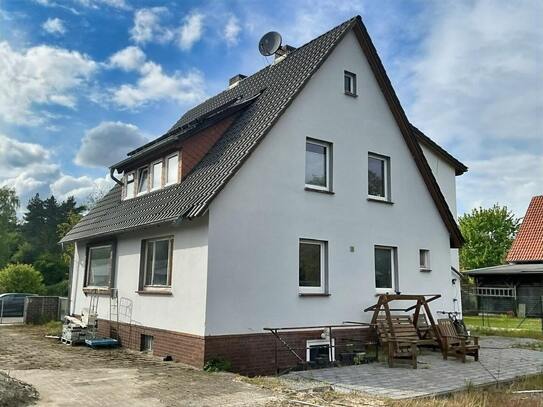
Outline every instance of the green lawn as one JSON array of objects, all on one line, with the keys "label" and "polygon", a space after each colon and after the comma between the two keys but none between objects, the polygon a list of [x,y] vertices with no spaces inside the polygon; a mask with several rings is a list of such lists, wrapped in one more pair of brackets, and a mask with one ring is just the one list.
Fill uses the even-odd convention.
[{"label": "green lawn", "polygon": [[530,337],[539,339],[543,338],[541,319],[537,318],[527,318],[525,319],[512,317],[504,315],[498,315],[494,316],[485,316],[484,318],[480,316],[464,316],[464,321],[468,328],[478,334],[486,334],[491,335],[493,334],[505,336],[526,337]]}]

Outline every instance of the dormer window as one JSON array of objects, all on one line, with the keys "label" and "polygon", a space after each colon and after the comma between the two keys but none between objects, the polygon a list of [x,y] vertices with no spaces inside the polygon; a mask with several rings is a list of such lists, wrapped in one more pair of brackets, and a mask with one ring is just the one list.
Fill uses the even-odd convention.
[{"label": "dormer window", "polygon": [[163,167],[163,161],[161,160],[162,161],[155,162],[152,167],[152,190],[156,190],[161,188],[162,187]]},{"label": "dormer window", "polygon": [[133,172],[126,174],[125,181],[125,199],[131,198],[134,196],[135,178],[134,174]]},{"label": "dormer window", "polygon": [[148,167],[144,167],[138,170],[138,178],[137,191],[138,195],[144,194],[148,192],[149,188],[149,171]]},{"label": "dormer window", "polygon": [[165,184],[170,185],[178,182],[179,164],[179,157],[177,153],[173,155],[172,155],[167,158],[167,164],[166,162],[167,167],[166,180]]}]

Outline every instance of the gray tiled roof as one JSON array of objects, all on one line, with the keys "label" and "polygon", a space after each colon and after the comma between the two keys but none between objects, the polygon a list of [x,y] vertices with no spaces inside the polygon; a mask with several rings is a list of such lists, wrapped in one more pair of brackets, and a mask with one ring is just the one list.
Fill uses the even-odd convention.
[{"label": "gray tiled roof", "polygon": [[342,37],[356,22],[356,17],[336,27],[289,54],[286,59],[279,63],[265,68],[243,80],[235,87],[220,93],[187,112],[172,128],[170,132],[238,98],[242,100],[252,97],[262,91],[261,95],[241,114],[223,136],[204,158],[181,183],[128,200],[121,201],[121,187],[117,184],[60,242],[65,242],[101,236],[202,215],[212,200],[236,171],[292,101]]},{"label": "gray tiled roof", "polygon": [[463,273],[472,276],[489,275],[530,274],[543,274],[543,262],[538,263],[529,263],[525,264],[521,263],[517,264],[509,264],[489,267],[469,270]]}]

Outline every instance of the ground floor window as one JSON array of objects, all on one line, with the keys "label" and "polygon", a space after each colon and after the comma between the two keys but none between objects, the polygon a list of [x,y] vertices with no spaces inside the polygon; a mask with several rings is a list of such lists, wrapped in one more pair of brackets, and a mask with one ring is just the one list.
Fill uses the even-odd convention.
[{"label": "ground floor window", "polygon": [[330,339],[316,339],[314,340],[307,340],[306,345],[306,359],[309,363],[310,361],[317,362],[324,359],[328,362],[335,361],[335,339],[331,339],[332,348],[330,348]]},{"label": "ground floor window", "polygon": [[144,287],[171,287],[171,271],[172,263],[173,239],[172,237],[167,237],[163,238],[144,240],[143,247],[144,252],[143,255],[144,259],[143,266],[143,279]]},{"label": "ground floor window", "polygon": [[104,244],[102,245],[94,245],[87,248],[86,279],[86,287],[110,287],[111,285],[113,265],[113,244]]},{"label": "ground floor window", "polygon": [[326,292],[327,252],[327,244],[323,241],[301,239],[299,243],[299,293],[304,294],[321,294]]},{"label": "ground floor window", "polygon": [[375,272],[375,283],[377,292],[384,293],[388,292],[391,293],[395,291],[396,287],[396,261],[395,257],[396,253],[396,249],[392,247],[375,246],[374,252]]}]

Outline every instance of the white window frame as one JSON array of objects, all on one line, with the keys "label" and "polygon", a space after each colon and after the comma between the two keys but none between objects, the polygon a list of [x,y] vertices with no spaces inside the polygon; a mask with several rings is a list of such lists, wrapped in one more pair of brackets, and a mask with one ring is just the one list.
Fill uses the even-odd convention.
[{"label": "white window frame", "polygon": [[[384,201],[390,201],[389,184],[389,169],[390,157],[383,156],[376,154],[370,153],[368,154],[367,171],[368,193],[368,197],[372,199]],[[384,180],[384,196],[372,195],[369,192],[369,159],[371,158],[376,159],[381,161],[385,164],[383,166],[384,172],[383,176]]]},{"label": "white window frame", "polygon": [[[419,262],[420,270],[423,271],[431,271],[430,254],[430,250],[428,249],[420,249],[419,252]],[[424,264],[421,264],[421,260],[424,258],[425,261]]]},{"label": "white window frame", "polygon": [[[357,94],[356,74],[352,72],[345,70],[344,71],[344,82],[343,80],[344,88],[344,93],[347,95],[352,96],[356,96]],[[348,89],[350,90],[345,89],[345,80],[346,76],[350,78],[351,89]]]},{"label": "white window frame", "polygon": [[[100,288],[108,288],[112,286],[112,281],[113,259],[113,246],[110,244],[102,244],[104,245],[90,246],[88,248],[88,258],[86,266],[87,267],[86,274],[85,288],[89,289]],[[104,286],[89,285],[91,278],[92,254],[92,250],[101,249],[104,248],[109,248],[110,252],[109,259],[109,284]]]},{"label": "white window frame", "polygon": [[[164,164],[165,172],[165,179],[164,186],[167,186],[175,184],[179,182],[179,159],[180,155],[177,151],[176,153],[168,155],[165,160],[165,166]],[[168,179],[169,171],[169,162],[170,158],[174,157],[177,156],[177,166],[175,174],[175,181],[171,181]]]},{"label": "white window frame", "polygon": [[[325,149],[326,158],[325,162],[326,162],[325,168],[326,174],[326,185],[322,186],[311,184],[304,183],[306,188],[319,190],[326,191],[330,191],[331,181],[330,165],[331,153],[331,143],[315,140],[310,138],[306,138],[305,149],[304,151],[307,152],[307,143],[312,144],[324,147]],[[304,180],[307,174],[305,174],[306,168],[307,163],[305,163],[304,170]]]},{"label": "white window frame", "polygon": [[[327,262],[327,242],[325,241],[309,239],[299,239],[298,248],[298,258],[299,256],[299,250],[301,244],[309,244],[318,245],[320,248],[320,262],[321,266],[320,273],[320,287],[308,287],[300,286],[300,280],[298,283],[299,294],[325,294],[326,292],[327,284],[326,280],[328,267]],[[298,264],[298,274],[299,272],[299,268],[300,264]],[[300,257],[297,262],[300,263]],[[298,281],[299,279],[299,273],[298,275]]]},{"label": "white window frame", "polygon": [[332,347],[330,347],[330,339],[317,339],[307,340],[306,343],[306,361],[309,362],[310,360],[310,347],[313,346],[327,345],[328,346],[329,354],[329,361],[331,362],[335,361],[335,338],[332,338],[331,341]]},{"label": "white window frame", "polygon": [[[127,173],[126,173],[124,177],[124,199],[129,199],[133,198],[136,194],[136,183],[137,185],[136,179],[136,175],[135,171],[131,171]],[[133,188],[133,192],[131,196],[128,195],[128,188],[127,190],[128,182],[128,178],[129,174],[133,176],[133,182],[132,180]]]},{"label": "white window frame", "polygon": [[[153,162],[150,167],[151,169],[149,176],[150,174],[150,181],[149,183],[151,186],[150,190],[153,191],[157,190],[163,187],[164,164],[164,160],[160,159]],[[162,164],[160,178],[160,185],[155,187],[154,182],[154,177],[155,165],[158,164]]]},{"label": "white window frame", "polygon": [[[151,179],[151,175],[149,165],[148,165],[138,168],[137,173],[137,177],[136,192],[135,190],[136,196],[140,196],[148,193],[150,189]],[[140,176],[140,172],[145,169],[147,170],[148,176],[147,186],[147,190],[139,192]]]},{"label": "white window frame", "polygon": [[[396,269],[396,248],[391,246],[375,245],[373,250],[374,270],[374,282],[376,293],[381,294],[391,294],[395,293],[396,287],[397,270]],[[376,286],[376,281],[375,277],[376,271],[375,250],[377,249],[384,250],[389,250],[391,254],[391,283],[392,287],[380,288]]]},{"label": "white window frame", "polygon": [[[145,240],[144,249],[143,277],[143,283],[142,285],[144,289],[150,289],[157,288],[170,289],[172,282],[172,274],[173,252],[173,237],[169,236],[170,237],[164,237],[156,238]],[[168,241],[168,258],[167,281],[167,285],[146,284],[146,277],[148,272],[147,268],[148,252],[148,247],[149,243],[159,242],[157,241]],[[156,243],[153,246],[153,258],[151,274],[151,283],[153,282],[154,272],[154,260],[156,256]]]}]

